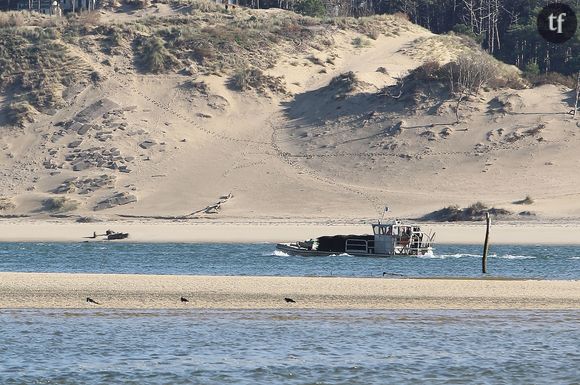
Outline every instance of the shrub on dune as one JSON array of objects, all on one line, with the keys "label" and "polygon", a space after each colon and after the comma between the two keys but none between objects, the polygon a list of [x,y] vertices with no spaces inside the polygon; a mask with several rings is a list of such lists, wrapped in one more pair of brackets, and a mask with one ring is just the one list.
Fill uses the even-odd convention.
[{"label": "shrub on dune", "polygon": [[52,198],[45,199],[42,203],[42,208],[47,211],[60,213],[65,212],[72,211],[78,208],[79,202],[66,197],[50,197]]},{"label": "shrub on dune", "polygon": [[491,208],[481,202],[477,202],[463,209],[456,205],[449,206],[439,210],[434,211],[419,218],[422,220],[441,222],[470,221],[481,221],[485,219],[485,214],[489,213],[492,217],[497,218],[506,217],[512,214],[510,211],[504,209],[492,207]]},{"label": "shrub on dune", "polygon": [[231,78],[229,84],[230,88],[242,91],[254,90],[261,94],[265,94],[269,91],[275,94],[279,94],[286,95],[287,91],[282,77],[278,77],[265,74],[259,68],[246,68],[239,69]]},{"label": "shrub on dune", "polygon": [[146,70],[150,72],[157,73],[165,72],[175,66],[177,61],[169,52],[166,48],[164,40],[157,36],[152,36],[154,37],[147,38],[142,42],[141,51],[144,65]]}]

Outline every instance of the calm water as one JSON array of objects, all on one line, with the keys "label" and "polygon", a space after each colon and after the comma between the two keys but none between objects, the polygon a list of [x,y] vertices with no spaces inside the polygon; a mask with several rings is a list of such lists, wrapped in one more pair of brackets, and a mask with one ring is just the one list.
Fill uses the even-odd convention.
[{"label": "calm water", "polygon": [[[434,276],[480,276],[481,266],[481,246],[438,245],[433,255],[428,257],[365,258],[342,255],[327,257],[303,257],[289,256],[275,250],[275,246],[271,244],[161,244],[104,243],[0,243],[0,271],[123,273],[219,275],[344,276],[382,276],[383,271],[393,276],[419,277]],[[488,268],[491,276],[554,279],[580,279],[580,247],[520,246],[492,245]]]},{"label": "calm water", "polygon": [[[0,310],[0,384],[156,384],[334,384],[580,384],[580,311],[335,311],[295,310],[217,311],[184,309],[179,311],[59,310]],[[274,245],[269,244],[0,243],[0,271],[237,275],[344,276],[382,276],[382,271],[394,276],[479,276],[481,246],[439,246],[432,256],[420,258],[359,258],[346,255],[327,257],[291,257],[275,251]],[[489,263],[490,275],[525,278],[580,279],[580,254],[575,247],[517,246],[494,246]]]},{"label": "calm water", "polygon": [[553,312],[455,311],[242,311],[39,311],[0,311],[0,384],[265,384],[580,384],[580,311]]}]

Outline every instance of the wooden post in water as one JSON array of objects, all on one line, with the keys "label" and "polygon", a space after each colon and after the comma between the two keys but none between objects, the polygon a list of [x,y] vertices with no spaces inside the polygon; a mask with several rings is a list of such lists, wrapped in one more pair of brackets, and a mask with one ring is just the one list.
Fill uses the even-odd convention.
[{"label": "wooden post in water", "polygon": [[575,119],[578,111],[579,102],[580,98],[580,71],[578,71],[577,78],[576,91],[576,95],[573,113],[573,119]]},{"label": "wooden post in water", "polygon": [[482,264],[482,273],[485,274],[487,273],[487,263],[488,245],[489,241],[490,221],[490,217],[488,212],[486,212],[486,232],[483,251]]}]

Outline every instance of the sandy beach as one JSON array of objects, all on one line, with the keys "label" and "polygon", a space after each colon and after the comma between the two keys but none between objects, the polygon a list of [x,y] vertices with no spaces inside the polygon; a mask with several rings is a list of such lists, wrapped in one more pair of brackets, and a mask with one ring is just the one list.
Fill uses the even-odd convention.
[{"label": "sandy beach", "polygon": [[[309,277],[178,276],[144,275],[34,273],[0,273],[0,308],[60,308],[95,309],[108,308],[131,309],[177,309],[181,308],[230,309],[286,309],[299,308],[330,309],[580,309],[580,281],[568,281],[451,279],[408,279]],[[86,297],[94,298],[99,304],[87,303]],[[180,300],[181,295],[190,301],[184,304]],[[296,303],[287,303],[284,298],[292,298]]]},{"label": "sandy beach", "polygon": [[[189,242],[193,243],[206,242],[236,243],[287,242],[308,239],[324,235],[347,234],[363,234],[371,232],[370,221],[366,224],[317,222],[297,219],[293,220],[269,221],[253,220],[244,222],[208,221],[202,222],[190,221],[186,222],[170,221],[119,221],[88,223],[79,223],[45,220],[12,220],[0,221],[0,242],[69,242],[94,241],[86,238],[96,232],[103,233],[108,229],[131,233],[128,242]],[[532,223],[502,222],[491,225],[491,244],[543,244],[568,245],[580,243],[580,224],[576,222]],[[479,244],[483,242],[486,226],[482,223],[427,223],[423,225],[424,230],[436,233],[435,244]]]}]

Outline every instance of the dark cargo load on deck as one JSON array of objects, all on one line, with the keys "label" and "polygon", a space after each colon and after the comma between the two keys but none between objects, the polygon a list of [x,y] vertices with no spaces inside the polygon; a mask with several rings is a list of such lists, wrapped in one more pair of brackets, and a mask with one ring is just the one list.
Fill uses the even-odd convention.
[{"label": "dark cargo load on deck", "polygon": [[318,250],[331,252],[344,253],[347,239],[356,239],[370,241],[374,241],[374,235],[337,235],[335,236],[324,236],[317,238],[318,242]]}]

